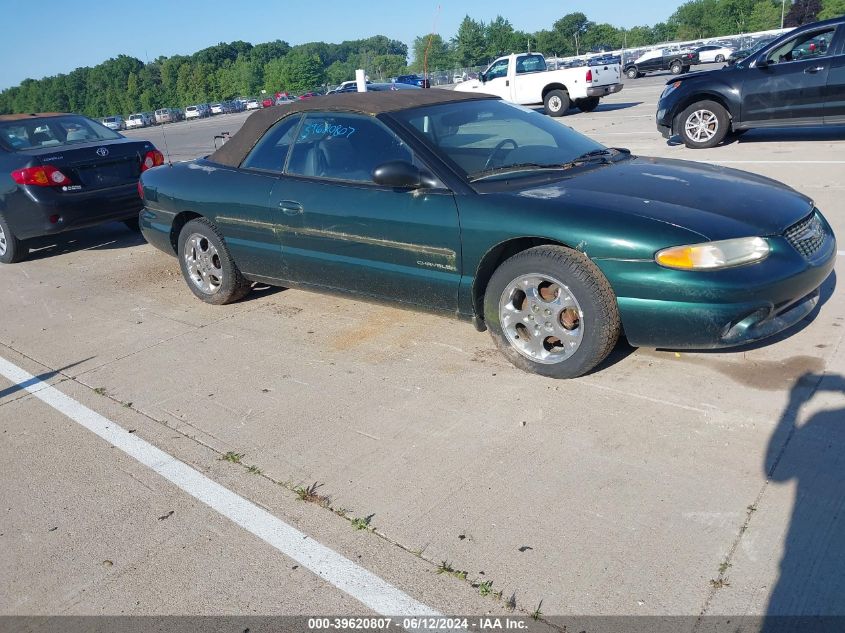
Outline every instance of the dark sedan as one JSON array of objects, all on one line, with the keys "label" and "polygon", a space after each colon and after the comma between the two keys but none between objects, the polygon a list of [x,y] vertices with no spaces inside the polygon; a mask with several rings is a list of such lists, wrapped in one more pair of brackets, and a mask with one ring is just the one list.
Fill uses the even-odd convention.
[{"label": "dark sedan", "polygon": [[232,139],[209,157],[146,172],[141,178],[145,204],[140,227],[149,243],[176,256],[189,289],[204,302],[223,305],[246,296],[253,282],[353,295],[472,320],[479,330],[489,329],[502,354],[523,370],[559,378],[583,375],[605,358],[623,331],[631,345],[685,348],[711,348],[738,345],[773,335],[805,318],[817,306],[819,287],[833,269],[837,244],[827,221],[809,198],[775,181],[736,170],[688,162],[632,156],[627,150],[608,148],[537,112],[484,94],[431,90],[338,94],[254,113]]},{"label": "dark sedan", "polygon": [[845,125],[845,16],[829,20],[805,25],[778,38],[734,65],[713,71],[692,74],[669,81],[658,103],[656,119],[658,130],[667,138],[677,134],[689,148],[709,148],[718,145],[732,133],[738,134],[750,129],[792,126]]},{"label": "dark sedan", "polygon": [[27,239],[118,220],[126,221],[129,226],[137,227],[138,214],[142,206],[137,187],[141,172],[164,163],[163,155],[149,142],[130,140],[86,117],[70,114],[0,115],[0,263],[15,263],[28,255]]}]

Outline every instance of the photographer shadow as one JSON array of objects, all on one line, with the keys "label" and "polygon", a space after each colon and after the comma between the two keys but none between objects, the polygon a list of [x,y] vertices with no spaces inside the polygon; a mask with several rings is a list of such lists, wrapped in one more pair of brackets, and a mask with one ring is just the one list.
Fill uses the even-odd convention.
[{"label": "photographer shadow", "polygon": [[[763,629],[766,633],[793,631],[826,631],[832,623],[831,616],[839,616],[835,621],[837,627],[845,622],[845,555],[845,377],[837,374],[818,375],[807,373],[794,384],[789,401],[769,442],[764,469],[770,481],[776,483],[796,482],[796,492],[791,521],[785,538],[779,578],[770,594]],[[801,409],[816,396],[825,393],[835,393],[844,397],[839,407],[817,411],[799,427],[798,420]]]}]

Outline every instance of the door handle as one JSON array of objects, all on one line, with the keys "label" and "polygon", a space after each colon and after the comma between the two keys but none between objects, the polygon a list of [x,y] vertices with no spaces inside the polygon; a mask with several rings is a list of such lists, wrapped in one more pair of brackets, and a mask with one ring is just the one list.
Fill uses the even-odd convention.
[{"label": "door handle", "polygon": [[298,215],[303,213],[303,207],[301,204],[294,201],[284,200],[279,202],[279,206],[283,213],[290,216]]},{"label": "door handle", "polygon": [[804,71],[805,74],[814,74],[824,70],[824,66],[816,66],[818,67],[814,67],[806,68]]},{"label": "door handle", "polygon": [[509,82],[510,84],[509,80],[506,80],[506,87],[509,87]]}]

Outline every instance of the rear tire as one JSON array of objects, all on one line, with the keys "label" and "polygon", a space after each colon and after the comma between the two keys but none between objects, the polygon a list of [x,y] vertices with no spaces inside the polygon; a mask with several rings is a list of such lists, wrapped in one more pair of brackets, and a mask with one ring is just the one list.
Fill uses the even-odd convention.
[{"label": "rear tire", "polygon": [[641,76],[636,67],[630,67],[626,72],[626,76],[630,79],[635,79]]},{"label": "rear tire", "polygon": [[674,75],[680,75],[683,71],[683,65],[678,61],[674,61],[670,66],[670,72]]},{"label": "rear tire", "polygon": [[29,249],[24,242],[16,237],[11,230],[4,216],[0,213],[0,263],[6,264],[17,263],[25,259],[29,252]]},{"label": "rear tire", "polygon": [[547,93],[544,99],[544,106],[546,114],[555,117],[560,117],[566,113],[570,106],[570,99],[567,91],[556,89]]},{"label": "rear tire", "polygon": [[522,370],[554,378],[575,378],[588,372],[605,359],[616,343],[621,329],[617,301],[610,284],[595,264],[582,254],[560,246],[546,245],[522,251],[503,262],[493,274],[485,292],[484,305],[485,321],[498,348],[509,361]]},{"label": "rear tire", "polygon": [[713,148],[724,140],[730,129],[730,121],[727,111],[717,102],[707,100],[694,103],[687,107],[678,118],[676,129],[687,147],[695,149]]},{"label": "rear tire", "polygon": [[238,301],[251,291],[251,283],[244,278],[230,254],[223,238],[216,226],[205,218],[197,218],[186,223],[180,232],[178,240],[178,256],[181,270],[188,286],[195,295],[204,302],[215,305],[222,305]]},{"label": "rear tire", "polygon": [[588,98],[577,100],[575,105],[583,112],[591,112],[595,110],[598,106],[600,102],[600,97],[590,97]]}]

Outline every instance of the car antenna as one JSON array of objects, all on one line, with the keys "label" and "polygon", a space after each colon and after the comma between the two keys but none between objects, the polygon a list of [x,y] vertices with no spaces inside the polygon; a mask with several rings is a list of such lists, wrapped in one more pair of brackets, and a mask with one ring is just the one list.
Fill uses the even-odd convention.
[{"label": "car antenna", "polygon": [[[165,123],[161,123],[161,129],[162,137],[164,145],[165,152],[165,156],[167,160],[168,165],[172,167],[172,163],[166,138],[165,129]],[[145,48],[145,53],[146,63],[148,67],[150,63],[147,50]],[[153,115],[155,121],[155,112],[154,110]]]}]

